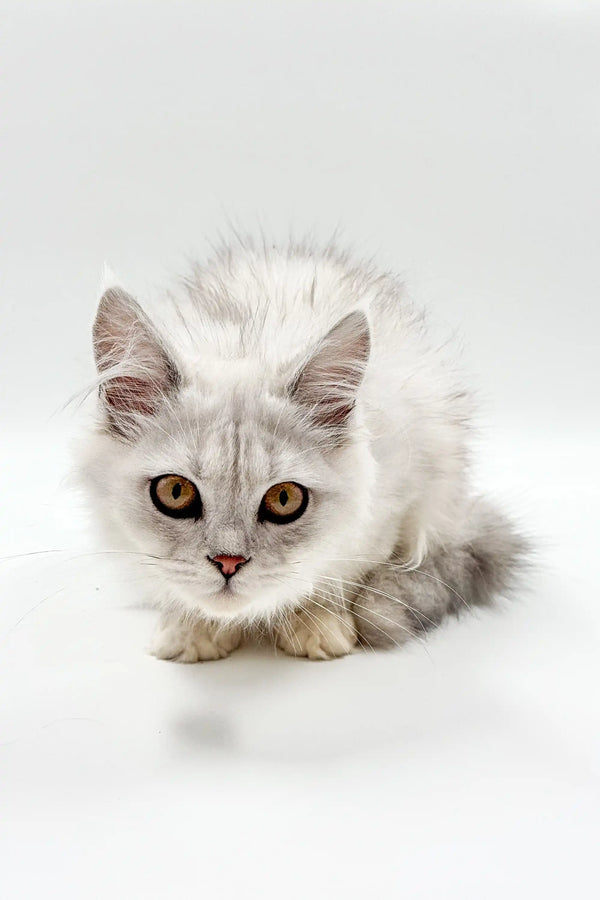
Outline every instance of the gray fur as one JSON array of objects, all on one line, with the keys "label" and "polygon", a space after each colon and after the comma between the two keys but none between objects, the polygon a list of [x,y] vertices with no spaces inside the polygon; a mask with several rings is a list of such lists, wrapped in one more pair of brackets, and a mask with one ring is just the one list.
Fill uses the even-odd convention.
[{"label": "gray fur", "polygon": [[527,563],[529,544],[510,521],[485,500],[477,498],[472,503],[466,517],[463,533],[456,542],[435,548],[416,569],[407,568],[397,561],[401,558],[401,545],[387,563],[375,567],[365,578],[365,586],[356,595],[351,603],[361,641],[374,648],[388,648],[402,644],[438,625],[449,615],[458,616],[476,606],[488,606],[499,596],[506,596],[514,590],[520,575]]}]

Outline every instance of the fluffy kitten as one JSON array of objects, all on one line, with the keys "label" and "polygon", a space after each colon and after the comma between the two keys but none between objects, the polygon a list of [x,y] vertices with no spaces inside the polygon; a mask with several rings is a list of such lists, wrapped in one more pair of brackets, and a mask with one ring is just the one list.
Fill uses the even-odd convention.
[{"label": "fluffy kitten", "polygon": [[470,402],[451,369],[428,344],[422,319],[405,298],[401,281],[356,262],[330,245],[320,250],[302,243],[279,249],[242,242],[224,249],[145,312],[122,288],[112,287],[102,295],[92,334],[99,377],[99,422],[89,440],[84,469],[98,515],[123,547],[132,548],[153,564],[155,599],[164,612],[152,651],[160,658],[191,662],[227,656],[253,628],[266,629],[285,652],[320,660],[349,653],[358,641],[377,647],[400,644],[470,604],[483,604],[509,588],[524,545],[512,526],[484,500],[469,495],[465,443]]}]

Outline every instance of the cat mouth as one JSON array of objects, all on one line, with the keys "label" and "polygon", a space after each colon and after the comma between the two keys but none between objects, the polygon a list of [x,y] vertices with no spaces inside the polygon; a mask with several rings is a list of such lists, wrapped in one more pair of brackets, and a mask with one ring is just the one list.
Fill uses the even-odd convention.
[{"label": "cat mouth", "polygon": [[243,591],[234,585],[231,580],[228,580],[211,594],[209,599],[211,603],[219,603],[225,605],[245,606],[248,601]]}]

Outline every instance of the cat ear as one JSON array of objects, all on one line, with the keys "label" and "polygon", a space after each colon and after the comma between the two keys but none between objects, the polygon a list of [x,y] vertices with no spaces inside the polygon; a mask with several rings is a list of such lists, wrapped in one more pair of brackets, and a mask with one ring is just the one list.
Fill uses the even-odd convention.
[{"label": "cat ear", "polygon": [[155,414],[164,398],[178,386],[180,378],[176,368],[163,346],[150,321],[137,303],[129,294],[119,287],[110,287],[102,295],[93,327],[93,343],[95,359],[98,371],[101,376],[101,392],[111,421],[120,431],[119,422],[135,419],[139,415],[145,416]]},{"label": "cat ear", "polygon": [[331,329],[293,379],[290,390],[293,400],[308,409],[315,424],[337,428],[344,425],[354,406],[357,392],[365,371],[370,349],[370,333],[367,318],[363,312],[355,311],[345,317]]}]

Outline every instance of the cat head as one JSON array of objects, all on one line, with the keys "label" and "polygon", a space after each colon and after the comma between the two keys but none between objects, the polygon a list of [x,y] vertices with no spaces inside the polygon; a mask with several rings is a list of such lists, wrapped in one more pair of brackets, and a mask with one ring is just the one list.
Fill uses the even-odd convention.
[{"label": "cat head", "polygon": [[93,329],[94,354],[99,374],[100,425],[91,442],[86,469],[104,520],[148,559],[157,578],[157,590],[165,600],[202,616],[226,620],[246,620],[271,616],[309,593],[316,578],[331,570],[331,561],[349,554],[353,536],[367,515],[370,458],[356,400],[369,355],[370,341],[367,317],[358,310],[344,317],[321,340],[284,365],[269,366],[268,358],[200,359],[196,368],[182,362],[133,298],[119,288],[111,288],[102,296]]}]

